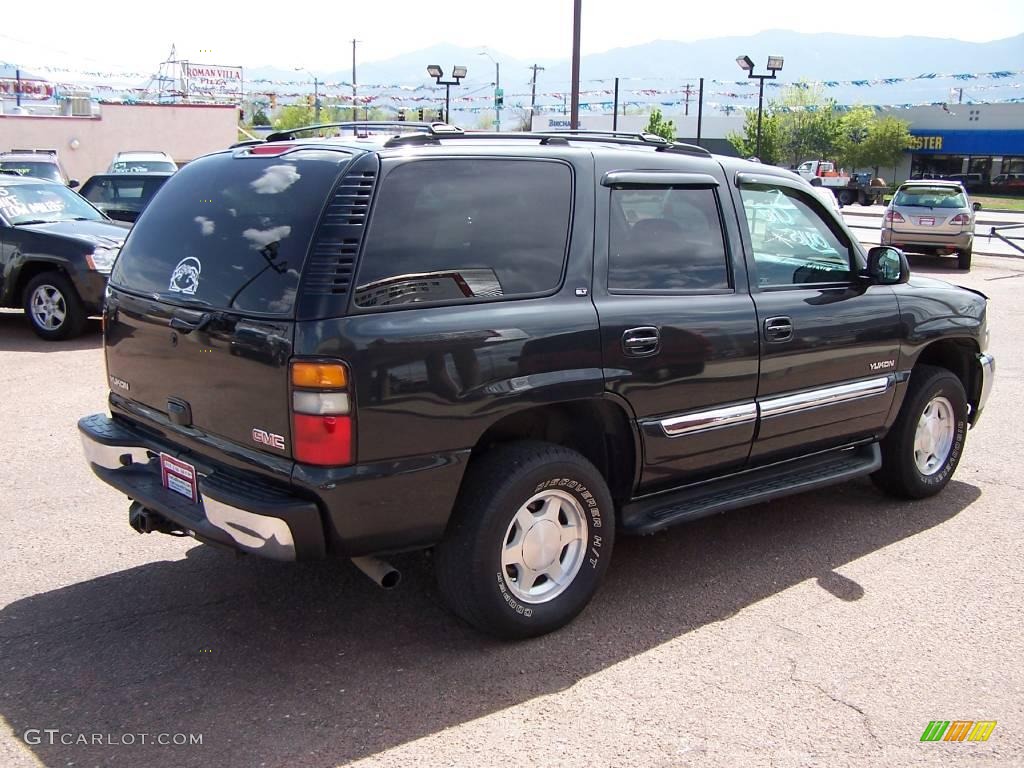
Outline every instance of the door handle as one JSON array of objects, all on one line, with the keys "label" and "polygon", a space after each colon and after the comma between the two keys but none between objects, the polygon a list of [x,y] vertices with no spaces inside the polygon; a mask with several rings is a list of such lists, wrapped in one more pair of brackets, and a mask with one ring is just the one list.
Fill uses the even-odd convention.
[{"label": "door handle", "polygon": [[794,330],[792,322],[789,317],[775,317],[764,320],[764,335],[767,341],[776,342],[788,341],[792,339]]},{"label": "door handle", "polygon": [[623,350],[626,355],[638,357],[648,356],[658,353],[660,345],[660,333],[657,327],[649,326],[627,329],[622,336],[622,344]]}]

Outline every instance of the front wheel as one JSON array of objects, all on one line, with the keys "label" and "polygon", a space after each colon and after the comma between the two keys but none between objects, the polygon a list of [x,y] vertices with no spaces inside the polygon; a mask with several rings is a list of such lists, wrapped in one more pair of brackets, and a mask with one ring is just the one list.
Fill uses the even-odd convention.
[{"label": "front wheel", "polygon": [[23,305],[35,333],[41,338],[48,341],[65,340],[81,334],[84,329],[87,318],[86,312],[74,287],[67,277],[58,272],[45,272],[34,277],[26,287],[23,298]]},{"label": "front wheel", "polygon": [[882,443],[882,467],[872,477],[878,487],[897,497],[919,499],[936,494],[948,483],[960,460],[967,432],[967,403],[964,388],[958,377],[947,369],[918,364],[913,370],[906,395],[895,423]]},{"label": "front wheel", "polygon": [[844,206],[852,204],[854,201],[854,194],[849,190],[841,190],[838,195],[838,201],[840,205]]},{"label": "front wheel", "polygon": [[544,634],[564,626],[582,611],[595,593],[607,569],[613,547],[615,526],[612,499],[602,476],[588,460],[575,451],[548,443],[518,442],[493,449],[470,465],[445,537],[436,549],[435,568],[440,591],[453,611],[476,628],[505,639],[519,639]]}]

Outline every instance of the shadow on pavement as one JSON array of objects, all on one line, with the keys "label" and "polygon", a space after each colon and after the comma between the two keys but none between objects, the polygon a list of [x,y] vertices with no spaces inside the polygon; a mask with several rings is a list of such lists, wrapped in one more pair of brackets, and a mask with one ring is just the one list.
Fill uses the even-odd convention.
[{"label": "shadow on pavement", "polygon": [[22,311],[0,311],[0,352],[8,351],[15,352],[55,352],[98,348],[102,346],[103,340],[101,321],[97,318],[90,318],[87,322],[84,333],[76,338],[64,341],[46,341],[38,337],[31,329],[30,322]]},{"label": "shadow on pavement", "polygon": [[859,600],[865,590],[832,571],[851,561],[951,519],[981,495],[977,487],[954,481],[940,497],[898,505],[862,481],[715,517],[650,538],[620,538],[607,581],[593,604],[566,630],[532,641],[509,645],[475,633],[445,611],[434,588],[428,554],[410,554],[393,559],[407,577],[395,592],[382,592],[347,563],[280,564],[230,555],[201,545],[189,550],[186,560],[157,562],[23,599],[0,610],[0,712],[20,740],[27,729],[61,729],[63,734],[113,734],[202,733],[201,746],[121,745],[52,745],[25,746],[46,766],[87,765],[175,768],[183,766],[334,765],[367,756],[563,688],[612,665],[733,613],[810,578],[841,600]]}]

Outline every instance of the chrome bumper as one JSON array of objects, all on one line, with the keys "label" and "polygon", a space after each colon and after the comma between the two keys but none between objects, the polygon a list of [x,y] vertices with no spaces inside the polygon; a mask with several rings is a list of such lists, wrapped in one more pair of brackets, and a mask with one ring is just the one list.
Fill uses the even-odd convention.
[{"label": "chrome bumper", "polygon": [[291,528],[284,519],[265,514],[257,514],[212,497],[201,472],[199,479],[200,500],[197,505],[159,487],[159,481],[147,476],[154,472],[159,477],[159,457],[150,446],[101,443],[99,436],[79,426],[85,457],[94,471],[103,480],[162,515],[172,520],[197,538],[214,540],[266,558],[289,561],[297,559],[297,548]]},{"label": "chrome bumper", "polygon": [[971,415],[970,422],[972,426],[976,424],[986,404],[990,394],[994,379],[995,369],[995,360],[992,355],[985,353],[979,353],[977,356],[981,380],[981,387],[977,405],[974,411]]}]

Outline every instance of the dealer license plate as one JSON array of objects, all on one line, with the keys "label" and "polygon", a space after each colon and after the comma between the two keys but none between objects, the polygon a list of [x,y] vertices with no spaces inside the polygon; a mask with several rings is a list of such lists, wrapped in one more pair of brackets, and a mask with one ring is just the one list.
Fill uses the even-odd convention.
[{"label": "dealer license plate", "polygon": [[175,458],[165,453],[160,453],[161,480],[164,487],[187,498],[192,502],[198,502],[197,474],[193,465]]}]

